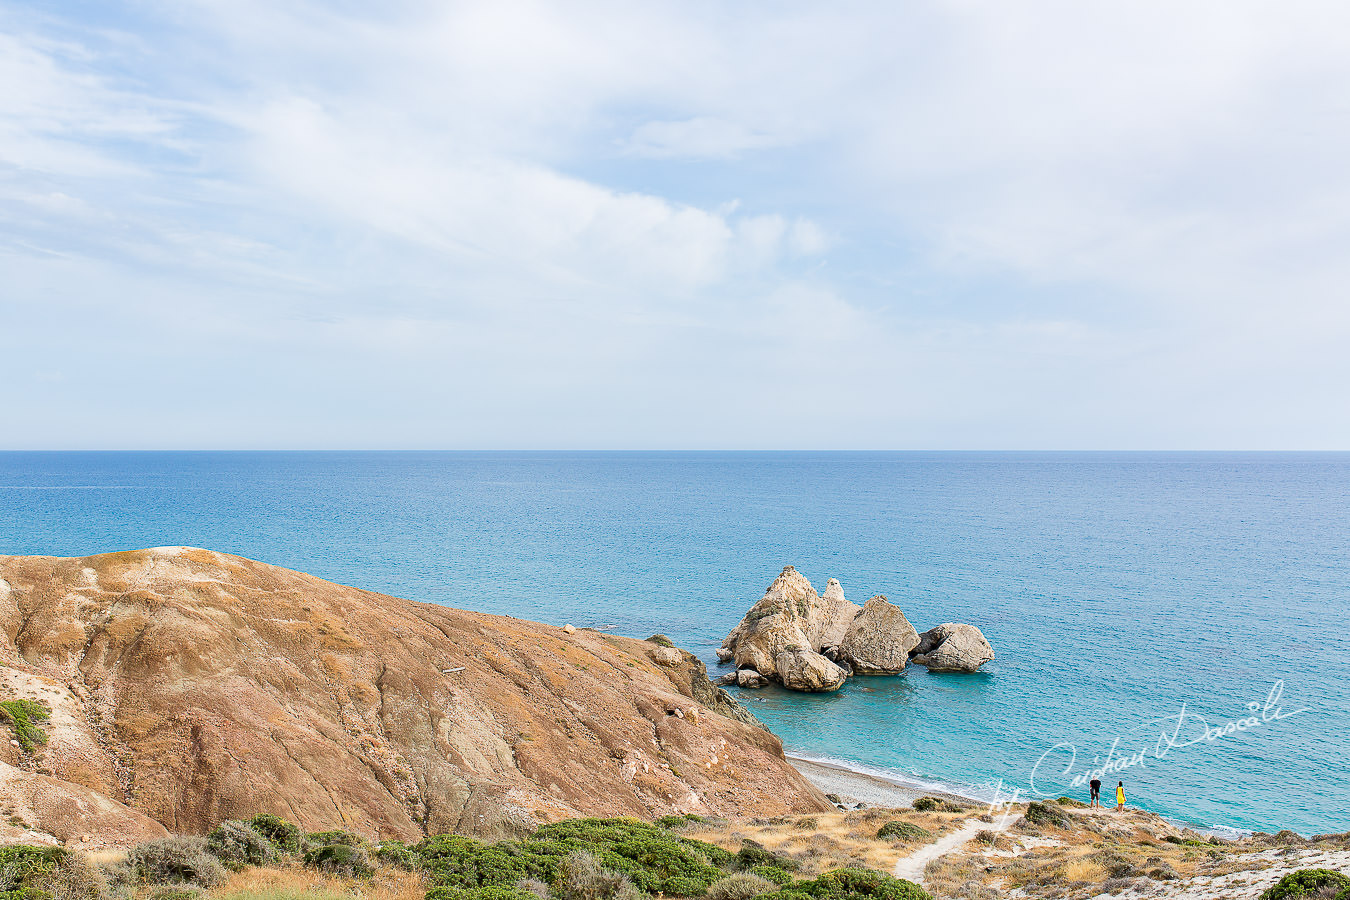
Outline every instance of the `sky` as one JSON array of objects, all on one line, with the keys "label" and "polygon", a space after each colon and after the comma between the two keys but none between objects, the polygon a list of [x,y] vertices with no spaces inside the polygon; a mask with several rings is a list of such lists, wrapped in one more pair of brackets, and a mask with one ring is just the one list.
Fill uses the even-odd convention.
[{"label": "sky", "polygon": [[1028,0],[1024,2],[645,2],[189,0],[0,3],[0,448],[1350,449],[1350,5],[1339,2]]}]

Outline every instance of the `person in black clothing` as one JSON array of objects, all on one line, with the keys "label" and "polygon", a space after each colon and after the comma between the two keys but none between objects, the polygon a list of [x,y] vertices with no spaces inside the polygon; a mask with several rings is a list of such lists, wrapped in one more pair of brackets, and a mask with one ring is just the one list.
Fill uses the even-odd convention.
[{"label": "person in black clothing", "polygon": [[1099,777],[1093,777],[1089,784],[1090,788],[1090,797],[1091,801],[1090,806],[1100,808],[1100,797],[1101,781]]}]

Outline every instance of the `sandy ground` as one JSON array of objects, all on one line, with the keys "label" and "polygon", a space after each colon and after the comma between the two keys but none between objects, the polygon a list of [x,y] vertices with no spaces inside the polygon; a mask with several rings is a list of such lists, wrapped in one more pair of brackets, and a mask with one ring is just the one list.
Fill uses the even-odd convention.
[{"label": "sandy ground", "polygon": [[897,861],[893,870],[893,876],[924,885],[924,870],[928,863],[962,847],[975,837],[976,833],[987,826],[979,821],[970,821],[957,830],[945,835],[935,842],[924,846]]},{"label": "sandy ground", "polygon": [[1330,851],[1308,848],[1290,854],[1283,850],[1275,849],[1239,858],[1255,862],[1270,859],[1273,863],[1272,867],[1255,871],[1240,871],[1212,877],[1197,877],[1182,881],[1152,885],[1148,887],[1120,893],[1099,895],[1098,900],[1114,900],[1125,897],[1136,898],[1158,898],[1162,900],[1251,900],[1258,897],[1283,876],[1298,869],[1313,868],[1326,868],[1350,874],[1350,851]]},{"label": "sandy ground", "polygon": [[978,801],[950,793],[897,782],[877,776],[860,773],[834,765],[787,754],[788,761],[809,780],[824,792],[838,795],[846,804],[851,805],[861,802],[871,806],[881,806],[901,809],[910,807],[915,799],[926,796],[978,804]]}]

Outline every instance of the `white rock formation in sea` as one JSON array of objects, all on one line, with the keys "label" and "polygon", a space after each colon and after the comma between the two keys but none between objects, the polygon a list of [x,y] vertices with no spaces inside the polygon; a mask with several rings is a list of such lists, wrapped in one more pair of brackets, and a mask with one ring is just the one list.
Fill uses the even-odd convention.
[{"label": "white rock formation in sea", "polygon": [[844,683],[847,676],[841,668],[821,654],[802,648],[781,651],[776,658],[777,675],[781,684],[788,689],[809,692],[828,692],[838,690]]},{"label": "white rock formation in sea", "polygon": [[980,630],[972,625],[960,623],[944,623],[924,633],[914,651],[912,661],[928,668],[930,672],[974,672],[983,664],[995,658],[994,651]]},{"label": "white rock formation in sea", "polygon": [[977,627],[947,622],[921,636],[899,608],[878,594],[861,607],[848,601],[838,580],[830,578],[823,596],[793,566],[786,566],[761,598],[729,634],[717,652],[719,662],[736,665],[735,682],[739,687],[760,686],[766,678],[791,689],[811,691],[836,690],[850,674],[899,674],[911,660],[924,665],[934,672],[971,672],[994,657],[993,650]]},{"label": "white rock formation in sea", "polygon": [[820,596],[808,580],[792,566],[787,566],[755,605],[723,642],[723,648],[732,651],[732,658],[738,668],[753,668],[763,675],[773,678],[777,673],[776,659],[780,653],[791,648],[819,651],[824,637],[842,633],[859,608],[846,600],[836,581],[833,592],[827,588],[827,597]]},{"label": "white rock formation in sea", "polygon": [[919,635],[900,609],[886,600],[885,596],[879,595],[868,600],[860,612],[852,621],[837,651],[837,658],[858,674],[896,674],[904,669],[909,660],[910,654],[920,643]]}]

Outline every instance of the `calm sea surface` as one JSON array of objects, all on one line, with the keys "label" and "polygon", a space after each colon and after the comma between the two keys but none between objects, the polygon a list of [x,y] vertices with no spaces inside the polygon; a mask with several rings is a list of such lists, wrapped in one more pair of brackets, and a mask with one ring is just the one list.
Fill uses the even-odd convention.
[{"label": "calm sea surface", "polygon": [[603,626],[638,638],[662,631],[715,666],[714,648],[786,564],[794,564],[820,589],[835,576],[855,603],[885,593],[921,630],[944,621],[974,622],[987,634],[999,657],[974,676],[930,675],[920,667],[895,678],[853,678],[839,694],[812,696],[773,690],[740,695],[794,752],[985,793],[994,786],[1084,796],[1070,776],[1110,760],[1131,764],[1105,781],[1125,780],[1132,803],[1199,825],[1311,833],[1350,830],[1350,454],[495,453],[0,453],[0,553],[74,555],[161,545],[198,545],[303,570],[332,580],[415,599],[557,623]]}]

